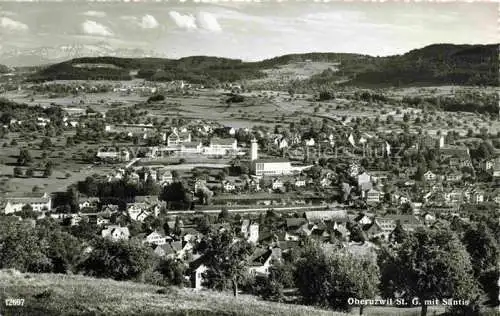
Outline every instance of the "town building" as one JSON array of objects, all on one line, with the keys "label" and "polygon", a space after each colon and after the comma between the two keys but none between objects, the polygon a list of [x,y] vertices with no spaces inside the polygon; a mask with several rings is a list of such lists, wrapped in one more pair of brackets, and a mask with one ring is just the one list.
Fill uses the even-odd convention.
[{"label": "town building", "polygon": [[129,151],[125,150],[107,149],[101,149],[97,152],[96,156],[97,158],[105,160],[112,160],[124,162],[130,160],[130,155]]},{"label": "town building", "polygon": [[238,149],[237,144],[237,140],[233,138],[228,139],[218,138],[212,138],[208,147],[204,147],[202,152],[206,155],[213,155],[222,156],[227,155],[232,152],[236,153]]},{"label": "town building", "polygon": [[266,175],[283,175],[292,174],[294,170],[291,163],[288,159],[280,158],[274,159],[258,159],[252,161],[252,171],[255,175],[259,176]]},{"label": "town building", "polygon": [[381,192],[377,190],[373,189],[371,189],[366,192],[366,200],[367,204],[376,204],[380,202]]},{"label": "town building", "polygon": [[108,238],[114,241],[123,240],[128,240],[130,236],[130,233],[128,227],[122,227],[118,225],[111,225],[106,228],[102,230],[101,234],[103,238]]},{"label": "town building", "polygon": [[185,143],[189,143],[192,141],[191,138],[191,133],[178,131],[177,129],[174,129],[170,135],[168,135],[167,140],[167,146],[173,146]]},{"label": "town building", "polygon": [[20,212],[25,205],[30,205],[34,212],[39,212],[51,210],[51,202],[52,200],[49,194],[45,193],[41,196],[27,197],[11,197],[5,198],[1,204],[0,210],[5,214],[10,214]]}]

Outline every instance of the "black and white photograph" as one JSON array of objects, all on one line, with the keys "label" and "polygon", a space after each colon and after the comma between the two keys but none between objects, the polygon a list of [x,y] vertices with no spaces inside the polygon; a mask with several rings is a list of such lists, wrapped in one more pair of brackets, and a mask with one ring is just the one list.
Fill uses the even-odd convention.
[{"label": "black and white photograph", "polygon": [[359,0],[0,0],[0,316],[129,316],[492,316],[500,314],[500,49],[500,5],[497,1]]}]

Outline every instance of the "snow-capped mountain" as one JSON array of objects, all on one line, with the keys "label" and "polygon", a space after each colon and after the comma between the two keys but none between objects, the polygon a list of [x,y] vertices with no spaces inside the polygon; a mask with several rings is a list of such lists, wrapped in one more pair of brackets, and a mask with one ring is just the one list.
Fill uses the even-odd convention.
[{"label": "snow-capped mountain", "polygon": [[166,58],[166,55],[155,51],[148,51],[138,48],[113,48],[108,44],[104,42],[94,44],[72,44],[62,45],[55,47],[40,47],[33,49],[6,48],[0,49],[0,59],[1,63],[11,66],[31,66],[56,63],[76,58],[85,57],[113,56],[116,57],[153,57]]}]

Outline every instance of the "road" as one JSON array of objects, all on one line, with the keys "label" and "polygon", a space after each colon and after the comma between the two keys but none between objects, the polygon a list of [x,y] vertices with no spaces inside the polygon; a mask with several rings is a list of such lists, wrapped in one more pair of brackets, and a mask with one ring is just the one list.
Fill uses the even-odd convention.
[{"label": "road", "polygon": [[[228,213],[242,213],[265,212],[272,210],[278,212],[289,211],[312,210],[322,210],[330,208],[328,205],[321,205],[319,206],[306,206],[284,207],[267,207],[257,208],[235,209],[228,209]],[[167,211],[167,215],[175,215],[192,214],[199,213],[216,214],[220,213],[223,206],[217,209],[205,210],[197,210],[175,211]],[[81,213],[80,216],[91,216],[101,214],[99,213]]]},{"label": "road", "polygon": [[[228,213],[245,213],[262,212],[266,212],[269,210],[273,210],[277,212],[290,211],[311,210],[326,209],[330,208],[326,205],[322,205],[318,206],[306,206],[284,207],[275,207],[269,206],[258,208],[234,209],[228,209]],[[222,205],[221,208],[217,209],[207,210],[199,210],[177,211],[168,211],[168,215],[189,214],[200,213],[217,214],[221,212]]]}]

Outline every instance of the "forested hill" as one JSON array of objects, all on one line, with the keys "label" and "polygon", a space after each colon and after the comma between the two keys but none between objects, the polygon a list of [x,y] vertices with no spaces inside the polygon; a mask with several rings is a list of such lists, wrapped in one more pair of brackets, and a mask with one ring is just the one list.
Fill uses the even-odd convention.
[{"label": "forested hill", "polygon": [[201,56],[193,56],[175,60],[171,59],[148,58],[91,57],[74,59],[46,67],[30,78],[31,81],[50,80],[128,80],[132,79],[133,72],[137,72],[136,77],[156,81],[185,80],[192,83],[215,84],[222,82],[231,82],[248,79],[252,79],[264,77],[263,73],[255,65],[238,60],[225,58]]},{"label": "forested hill", "polygon": [[308,61],[340,62],[339,71],[326,70],[300,83],[302,85],[322,85],[341,80],[350,85],[378,85],[393,86],[430,84],[435,85],[498,85],[499,61],[498,45],[463,45],[437,44],[413,50],[403,55],[384,57],[374,57],[365,55],[337,53],[314,53],[286,55],[257,62],[245,62],[241,60],[215,57],[199,56],[188,57],[179,59],[98,57],[79,58],[45,67],[30,78],[31,81],[42,81],[59,79],[76,80],[130,80],[133,76],[150,80],[161,81],[181,80],[208,85],[224,82],[231,82],[261,78],[266,76],[263,70],[282,66],[292,63]]},{"label": "forested hill", "polygon": [[394,85],[433,84],[480,85],[498,86],[499,64],[499,54],[498,45],[459,45],[437,44],[414,50],[400,56],[385,57],[371,70],[355,74],[351,84],[387,84]]}]

